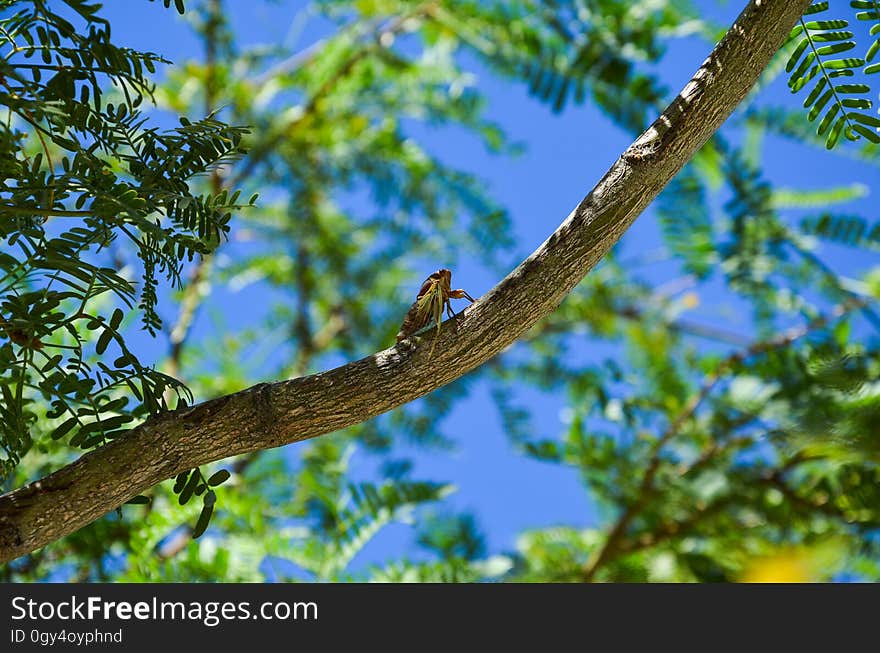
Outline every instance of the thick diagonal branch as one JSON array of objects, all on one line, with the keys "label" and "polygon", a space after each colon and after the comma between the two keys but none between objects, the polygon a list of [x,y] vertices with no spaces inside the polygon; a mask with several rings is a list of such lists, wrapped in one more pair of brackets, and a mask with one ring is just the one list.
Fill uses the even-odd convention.
[{"label": "thick diagonal branch", "polygon": [[[572,288],[597,264],[647,206],[743,99],[811,0],[752,0],[719,44],[663,115],[622,155],[575,210],[537,250],[489,292],[466,310],[456,329],[443,329],[431,358],[430,347],[409,348],[407,342],[340,367],[314,375],[257,386],[189,408],[158,416],[41,480],[0,497],[0,561],[6,561],[36,549],[93,521],[133,496],[183,470],[230,456],[305,440],[364,421],[424,395],[474,369],[514,342],[539,320],[553,311]],[[589,135],[585,129],[584,157],[590,156]]]}]

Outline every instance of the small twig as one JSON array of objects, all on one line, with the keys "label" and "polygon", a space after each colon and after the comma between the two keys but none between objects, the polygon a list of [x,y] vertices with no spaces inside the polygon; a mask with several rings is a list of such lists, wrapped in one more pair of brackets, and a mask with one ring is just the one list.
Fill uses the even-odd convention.
[{"label": "small twig", "polygon": [[[833,269],[832,269],[814,253],[801,247],[797,242],[790,238],[786,238],[785,242],[801,256],[815,266],[836,290],[843,296],[852,299],[859,299],[863,298],[860,294],[844,286]],[[860,307],[860,310],[867,321],[873,326],[875,330],[880,331],[880,315],[869,306],[869,302],[865,301]]]},{"label": "small twig", "polygon": [[[711,442],[702,452],[697,458],[689,463],[685,463],[679,466],[676,470],[677,475],[682,478],[692,474],[701,469],[713,461],[718,454],[724,451],[738,448],[742,446],[747,446],[753,443],[753,438],[746,436],[731,438],[723,442],[715,441]],[[745,415],[737,421],[740,423],[731,425],[731,429],[739,428],[741,426],[756,419],[753,415]]]},{"label": "small twig", "polygon": [[[664,321],[664,327],[674,332],[742,347],[747,346],[753,341],[746,336],[736,332],[686,319],[677,319],[670,321]],[[522,340],[527,342],[534,340],[544,335],[567,332],[571,330],[571,325],[547,321],[542,323],[527,337]],[[637,321],[645,320],[648,311],[636,305],[619,306],[610,308],[609,313],[628,320]]]},{"label": "small twig", "polygon": [[[81,218],[95,216],[94,212],[89,211],[65,210],[54,209],[50,210],[44,209],[37,207],[22,207],[4,204],[0,204],[0,214],[4,213],[16,215],[41,215],[51,217],[72,217]],[[54,189],[50,189],[50,192],[54,193]]]},{"label": "small twig", "polygon": [[252,174],[258,164],[264,160],[278,144],[291,135],[295,129],[314,113],[320,101],[332,92],[337,83],[349,75],[353,69],[377,47],[383,48],[388,47],[394,36],[403,29],[408,21],[426,13],[432,3],[425,3],[412,12],[396,18],[386,27],[378,31],[370,42],[354,52],[311,96],[292,120],[264,142],[252,148],[244,166],[231,181],[231,187],[237,187]]},{"label": "small twig", "polygon": [[[253,86],[259,88],[274,78],[300,69],[312,61],[315,57],[331,39],[325,38],[317,41],[277,63],[252,80]],[[357,31],[356,28],[364,26],[365,22],[353,21],[339,29],[338,36],[350,31]],[[366,25],[375,24],[375,21],[368,21]]]},{"label": "small twig", "polygon": [[[751,341],[747,336],[718,327],[684,319],[677,319],[666,322],[665,326],[672,331],[738,346],[747,346]],[[614,312],[619,316],[631,320],[639,321],[645,318],[646,311],[634,305],[624,307]]]},{"label": "small twig", "polygon": [[808,512],[819,511],[830,517],[837,519],[846,521],[845,515],[830,502],[820,503],[816,503],[800,495],[784,481],[784,471],[777,469],[759,481],[777,490],[792,504]]},{"label": "small twig", "polygon": [[703,507],[696,510],[683,520],[664,523],[653,533],[646,533],[640,538],[623,542],[618,548],[619,554],[630,554],[653,547],[667,540],[684,537],[688,535],[702,522],[708,517],[733,503],[735,498],[731,495],[727,495]]},{"label": "small twig", "polygon": [[297,355],[297,364],[304,372],[315,351],[315,346],[309,310],[312,299],[313,284],[310,278],[310,257],[308,249],[304,242],[300,240],[296,250],[296,263],[295,281],[297,296],[297,312],[294,327],[299,343]]},{"label": "small twig", "polygon": [[[21,110],[30,124],[35,128],[35,132],[41,144],[42,149],[46,157],[50,174],[54,176],[54,164],[48,147],[39,124],[30,111],[22,107]],[[54,204],[55,191],[54,187],[49,187],[49,200],[47,209],[39,212],[44,216],[47,221],[52,213],[52,208]],[[0,82],[12,93],[12,89],[7,85],[0,75]],[[13,209],[16,207],[8,207]]]},{"label": "small twig", "polygon": [[[168,366],[170,376],[176,377],[180,374],[181,360],[184,346],[188,337],[198,309],[205,297],[204,289],[205,281],[209,275],[213,261],[213,254],[208,254],[201,257],[196,266],[184,291],[178,318],[169,335],[170,347]],[[206,74],[204,88],[205,112],[208,116],[213,113],[217,99],[217,79],[216,75],[218,31],[222,23],[222,10],[219,0],[211,0],[209,7],[209,16],[205,28],[205,60]],[[210,187],[215,196],[221,192],[224,182],[218,169],[213,168],[210,175]]]},{"label": "small twig", "polygon": [[205,254],[197,264],[184,291],[177,319],[169,334],[170,349],[168,363],[168,374],[175,377],[179,376],[180,372],[182,354],[198,309],[205,297],[204,286],[212,266],[213,256]]}]

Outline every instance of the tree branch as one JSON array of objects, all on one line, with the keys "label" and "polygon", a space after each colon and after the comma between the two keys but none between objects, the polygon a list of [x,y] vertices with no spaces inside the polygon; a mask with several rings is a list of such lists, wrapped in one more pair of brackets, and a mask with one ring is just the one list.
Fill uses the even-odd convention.
[{"label": "tree branch", "polygon": [[420,397],[469,372],[503,350],[559,305],[568,292],[600,261],[645,208],[722,123],[745,96],[811,0],[752,0],[716,48],[664,113],[628,148],[575,210],[536,251],[462,315],[455,329],[442,329],[431,357],[431,347],[413,347],[409,341],[340,367],[304,377],[257,386],[192,407],[161,414],[45,478],[0,497],[0,562],[13,559],[74,531],[105,514],[133,496],[186,469],[226,457],[301,441],[356,424]]}]

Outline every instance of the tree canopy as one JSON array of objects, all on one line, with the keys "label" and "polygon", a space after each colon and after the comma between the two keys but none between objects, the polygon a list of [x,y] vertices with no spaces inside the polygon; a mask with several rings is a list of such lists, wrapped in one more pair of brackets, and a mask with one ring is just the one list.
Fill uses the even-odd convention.
[{"label": "tree canopy", "polygon": [[[875,190],[880,153],[876,107],[880,14],[876,1],[748,4],[738,20],[747,38],[731,32],[678,97],[667,87],[665,62],[678,42],[701,42],[709,51],[728,31],[706,12],[708,2],[593,0],[313,1],[296,12],[303,38],[253,45],[222,0],[166,0],[150,8],[158,25],[180,13],[203,51],[185,62],[123,46],[110,9],[81,0],[4,0],[0,22],[0,97],[7,114],[0,127],[0,438],[3,491],[13,491],[52,472],[112,459],[114,471],[95,483],[114,497],[173,467],[176,475],[77,531],[10,561],[2,571],[9,580],[408,580],[662,581],[876,579],[880,573],[880,353],[880,269],[871,258],[880,240],[878,217],[837,209]],[[591,107],[636,140],[551,239],[463,317],[336,375],[306,376],[390,347],[422,279],[438,267],[469,266],[499,281],[524,256],[512,208],[475,171],[452,164],[431,149],[432,133],[464,133],[493,155],[493,166],[529,153],[493,117],[486,83],[521,86],[550,115]],[[503,549],[490,547],[479,514],[456,506],[450,479],[419,475],[418,456],[448,456],[473,434],[449,432],[444,422],[477,392],[496,410],[511,449],[556,475],[573,469],[599,513],[595,523],[537,526]],[[764,165],[770,149],[785,146],[829,166],[842,157],[858,160],[866,183],[784,188]],[[403,384],[424,397],[368,420],[333,394],[347,379],[370,378],[387,358],[390,377],[415,369]],[[559,306],[507,346],[469,340],[479,327],[503,332],[516,315],[543,316],[529,280],[554,268],[543,301]],[[637,254],[616,247],[576,285],[664,185],[651,214],[659,229]],[[411,542],[368,567],[354,561],[390,523],[412,523]],[[31,486],[25,505],[0,498],[0,534],[23,509],[36,524],[48,503],[65,508],[65,489],[44,498]],[[288,424],[311,413],[345,429],[281,449]],[[749,94],[748,37],[779,33],[757,85]],[[181,438],[191,429],[204,443],[205,461],[178,469],[187,456],[164,427]],[[548,423],[530,393],[564,402],[564,424]],[[720,131],[689,116],[707,104],[720,125],[724,104],[738,109]],[[364,403],[379,406],[390,387],[352,384]],[[739,97],[724,97],[711,84],[724,75],[742,79]],[[268,440],[253,444],[228,421],[254,422]],[[747,331],[725,325],[725,305],[746,316]],[[149,431],[161,430],[160,451],[137,451]],[[785,105],[766,100],[781,83],[793,94]],[[485,492],[494,492],[491,460],[485,460]],[[851,262],[826,257],[842,246],[853,253]],[[643,198],[624,193],[641,179]],[[233,290],[252,297],[235,305]]]}]

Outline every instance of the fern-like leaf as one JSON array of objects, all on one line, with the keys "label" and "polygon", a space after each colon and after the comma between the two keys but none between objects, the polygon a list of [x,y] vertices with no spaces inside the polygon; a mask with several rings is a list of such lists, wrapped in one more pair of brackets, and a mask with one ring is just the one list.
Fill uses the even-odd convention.
[{"label": "fern-like leaf", "polygon": [[[880,51],[880,0],[851,0],[850,5],[853,9],[864,10],[856,12],[856,19],[862,21],[876,21],[876,24],[871,27],[869,31],[870,35],[878,37],[871,44],[866,52],[865,59],[868,63],[872,62]],[[865,66],[864,73],[869,74],[880,72],[880,62]]]},{"label": "fern-like leaf", "polygon": [[827,188],[810,189],[796,188],[777,188],[772,191],[771,199],[773,207],[777,209],[806,208],[826,208],[830,205],[851,202],[866,197],[870,192],[869,186],[859,183]]},{"label": "fern-like leaf", "polygon": [[337,533],[338,537],[338,549],[333,561],[337,572],[345,568],[358,552],[386,525],[400,516],[402,512],[427,502],[438,501],[451,492],[453,487],[446,484],[423,482],[399,482],[395,483],[385,483],[379,486],[369,483],[363,483],[349,486],[351,506],[341,512]]},{"label": "fern-like leaf", "polygon": [[[837,144],[841,135],[854,142],[863,137],[875,143],[880,143],[880,134],[876,133],[880,125],[880,119],[868,113],[862,113],[874,107],[872,101],[865,96],[871,91],[869,85],[857,83],[838,83],[836,79],[854,76],[856,70],[864,69],[866,60],[858,57],[830,58],[854,49],[853,32],[846,30],[848,22],[842,19],[805,21],[803,17],[790,34],[790,40],[800,38],[786,65],[786,71],[790,73],[789,86],[794,94],[811,85],[803,106],[809,110],[808,118],[811,122],[819,120],[817,129],[819,136],[824,136],[826,148],[831,149]],[[829,2],[823,1],[812,4],[805,13],[805,17],[827,11]]]},{"label": "fern-like leaf", "polygon": [[[811,125],[805,121],[800,113],[780,107],[765,107],[758,109],[752,108],[747,111],[746,116],[747,123],[754,123],[762,126],[771,132],[803,144],[824,148],[824,142],[815,132]],[[833,151],[839,155],[857,160],[873,166],[880,166],[880,147],[866,139],[860,147],[840,148]]]},{"label": "fern-like leaf", "polygon": [[700,279],[707,277],[712,270],[716,258],[713,227],[710,217],[702,182],[691,170],[685,170],[674,179],[660,197],[658,215],[665,244],[672,252],[683,260],[685,269]]},{"label": "fern-like leaf", "polygon": [[850,246],[872,249],[880,249],[880,222],[874,224],[873,226],[861,217],[852,215],[839,215],[825,212],[818,215],[806,217],[801,223],[800,228],[803,233]]}]

